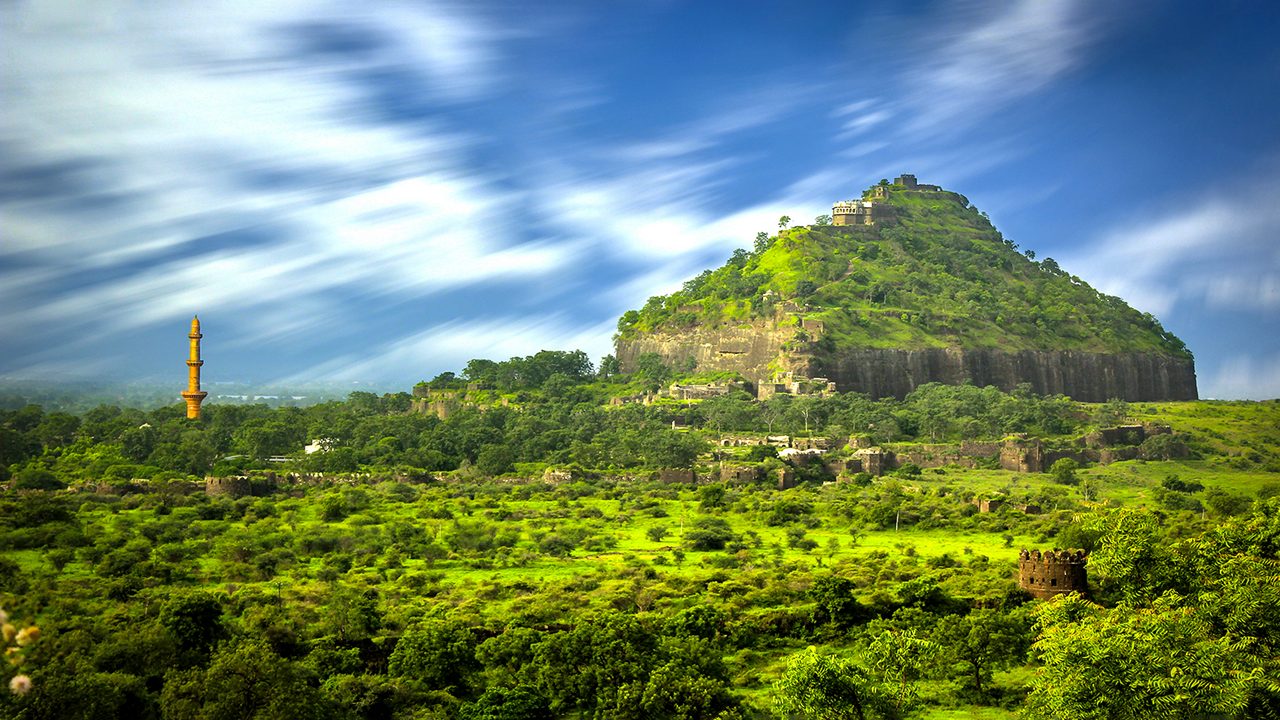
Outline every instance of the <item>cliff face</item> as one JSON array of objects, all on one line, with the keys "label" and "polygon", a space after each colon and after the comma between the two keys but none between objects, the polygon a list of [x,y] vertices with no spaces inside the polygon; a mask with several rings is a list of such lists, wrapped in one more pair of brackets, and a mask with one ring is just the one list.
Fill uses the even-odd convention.
[{"label": "cliff face", "polygon": [[695,328],[681,334],[653,333],[617,342],[616,356],[624,372],[635,371],[637,359],[643,354],[656,353],[668,364],[676,367],[692,357],[700,369],[738,372],[755,384],[772,376],[777,371],[791,371],[808,376],[811,358],[808,354],[787,352],[784,348],[793,343],[798,326],[780,326],[775,322],[758,321],[731,328]]},{"label": "cliff face", "polygon": [[1028,383],[1037,394],[1063,394],[1084,402],[1103,402],[1114,397],[1130,401],[1193,400],[1198,398],[1193,360],[1146,353],[1103,354],[1074,351],[1036,351],[1004,352],[995,350],[947,348],[918,350],[849,349],[815,360],[814,372],[835,381],[839,390],[863,392],[875,397],[903,397],[917,386],[930,382],[958,384],[968,381],[977,386],[993,385],[1008,391],[1021,383]]},{"label": "cliff face", "polygon": [[634,370],[636,359],[644,353],[657,353],[673,366],[693,357],[700,369],[737,371],[756,384],[787,370],[804,377],[824,377],[836,383],[838,390],[865,393],[873,397],[902,397],[925,383],[992,385],[1007,391],[1025,382],[1038,394],[1064,394],[1082,402],[1103,402],[1114,397],[1130,401],[1193,400],[1198,398],[1193,360],[1150,353],[1105,354],[1076,351],[1029,350],[1013,352],[985,349],[938,348],[914,350],[851,348],[827,352],[811,351],[812,345],[795,342],[797,327],[780,327],[772,323],[758,323],[730,329],[694,329],[685,334],[656,333],[618,342],[617,355],[624,371]]}]

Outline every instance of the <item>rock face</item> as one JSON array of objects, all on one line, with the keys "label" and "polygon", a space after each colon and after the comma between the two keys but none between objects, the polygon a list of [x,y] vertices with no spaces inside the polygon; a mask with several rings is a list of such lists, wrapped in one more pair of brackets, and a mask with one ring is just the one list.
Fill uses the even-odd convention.
[{"label": "rock face", "polygon": [[839,390],[863,392],[874,397],[902,397],[921,384],[932,382],[959,384],[968,381],[977,386],[993,385],[1007,391],[1022,383],[1028,383],[1037,394],[1063,394],[1082,402],[1103,402],[1114,397],[1130,401],[1193,400],[1198,398],[1193,360],[1143,353],[1104,354],[1075,351],[1034,351],[1006,352],[983,349],[946,348],[921,350],[851,349],[815,359],[815,372],[836,382]]},{"label": "rock face", "polygon": [[668,364],[676,367],[692,357],[700,370],[716,370],[738,372],[755,384],[768,380],[779,372],[793,371],[799,376],[810,377],[813,356],[803,348],[794,348],[796,333],[803,325],[782,325],[776,322],[763,320],[728,328],[694,328],[682,334],[653,333],[617,342],[616,356],[624,373],[633,371],[641,354],[656,353]]},{"label": "rock face", "polygon": [[937,348],[914,350],[851,348],[825,352],[795,339],[804,325],[781,326],[771,322],[758,322],[734,328],[695,328],[684,334],[653,333],[617,343],[617,357],[624,371],[634,370],[637,358],[644,353],[656,353],[675,366],[693,357],[699,369],[737,371],[754,383],[766,382],[780,372],[792,372],[798,377],[824,377],[835,382],[839,392],[863,392],[875,398],[892,397],[901,398],[925,383],[992,385],[1008,391],[1025,382],[1039,395],[1062,394],[1083,402],[1104,402],[1113,398],[1134,401],[1198,400],[1193,360],[1150,353],[1103,354],[1078,351],[1029,350],[1013,352],[985,349]]}]

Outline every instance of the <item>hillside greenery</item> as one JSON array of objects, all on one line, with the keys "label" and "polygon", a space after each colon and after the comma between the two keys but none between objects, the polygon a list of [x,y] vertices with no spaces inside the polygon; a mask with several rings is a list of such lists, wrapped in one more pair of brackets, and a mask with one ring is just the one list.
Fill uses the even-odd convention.
[{"label": "hillside greenery", "polygon": [[672,295],[651,297],[641,309],[624,313],[617,327],[622,339],[650,332],[678,332],[693,326],[732,325],[802,313],[806,319],[823,320],[828,349],[855,347],[916,349],[953,346],[1010,350],[1076,350],[1106,353],[1138,351],[1190,357],[1189,350],[1151,315],[1135,310],[1119,298],[1102,294],[1049,258],[1036,261],[1034,252],[1022,253],[961,195],[949,192],[914,191],[886,183],[884,204],[892,208],[893,218],[873,226],[836,226],[825,223],[786,229],[771,237],[761,232],[752,250],[737,249],[723,267],[702,272]]},{"label": "hillside greenery", "polygon": [[[650,359],[642,373],[621,376],[606,358],[599,371],[579,353],[546,352],[501,362],[475,361],[402,394],[353,393],[347,400],[302,409],[208,405],[199,421],[186,420],[181,403],[151,411],[105,406],[77,415],[26,406],[0,415],[0,601],[11,663],[0,663],[0,716],[18,718],[465,718],[1007,718],[1268,717],[1280,710],[1276,574],[1280,566],[1280,404],[1233,402],[1085,404],[986,387],[925,385],[900,402],[847,394],[755,400],[734,394],[703,401],[612,404],[609,400],[685,376]],[[719,447],[725,434],[859,436],[895,447],[1032,434],[1060,444],[1094,428],[1138,420],[1167,423],[1183,451],[1173,460],[1136,460],[1043,473],[1016,473],[989,467],[904,467],[879,479],[795,465],[799,485],[782,490],[771,479],[735,484],[709,480],[716,463],[785,467],[771,446]],[[1089,549],[1092,596],[1033,601],[1015,585],[1018,547]],[[203,475],[248,475],[244,496],[208,495]],[[656,470],[693,466],[702,472],[697,485],[655,482]],[[447,393],[477,397],[440,419],[427,405]],[[328,450],[306,455],[301,445],[321,437]],[[976,500],[1005,499],[993,512],[980,512]]]}]

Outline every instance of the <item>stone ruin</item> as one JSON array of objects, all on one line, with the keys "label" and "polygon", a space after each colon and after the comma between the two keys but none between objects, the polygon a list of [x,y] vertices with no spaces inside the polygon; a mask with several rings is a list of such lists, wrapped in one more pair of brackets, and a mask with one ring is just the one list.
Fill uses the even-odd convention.
[{"label": "stone ruin", "polygon": [[1044,551],[1022,549],[1019,555],[1019,586],[1038,599],[1049,599],[1057,595],[1073,592],[1087,594],[1087,575],[1086,571],[1087,553],[1082,550],[1056,550]]}]

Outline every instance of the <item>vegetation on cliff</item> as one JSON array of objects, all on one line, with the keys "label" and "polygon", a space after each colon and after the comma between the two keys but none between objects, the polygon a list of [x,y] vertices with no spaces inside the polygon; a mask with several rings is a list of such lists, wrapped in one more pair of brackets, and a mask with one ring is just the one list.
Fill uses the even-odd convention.
[{"label": "vegetation on cliff", "polygon": [[714,326],[777,318],[799,313],[826,325],[821,341],[829,349],[860,347],[914,349],[952,346],[1009,350],[1077,350],[1102,353],[1151,352],[1189,358],[1187,347],[1149,314],[1138,312],[1119,298],[1100,293],[1079,278],[1064,272],[1051,257],[1036,262],[1034,252],[1022,253],[962,196],[951,192],[918,191],[884,183],[882,203],[891,207],[891,218],[872,226],[836,226],[825,223],[782,230],[774,238],[761,233],[752,250],[737,249],[723,267],[701,273],[672,295],[651,297],[641,310],[624,313],[617,326],[621,340],[652,332],[679,332],[695,325]]}]

